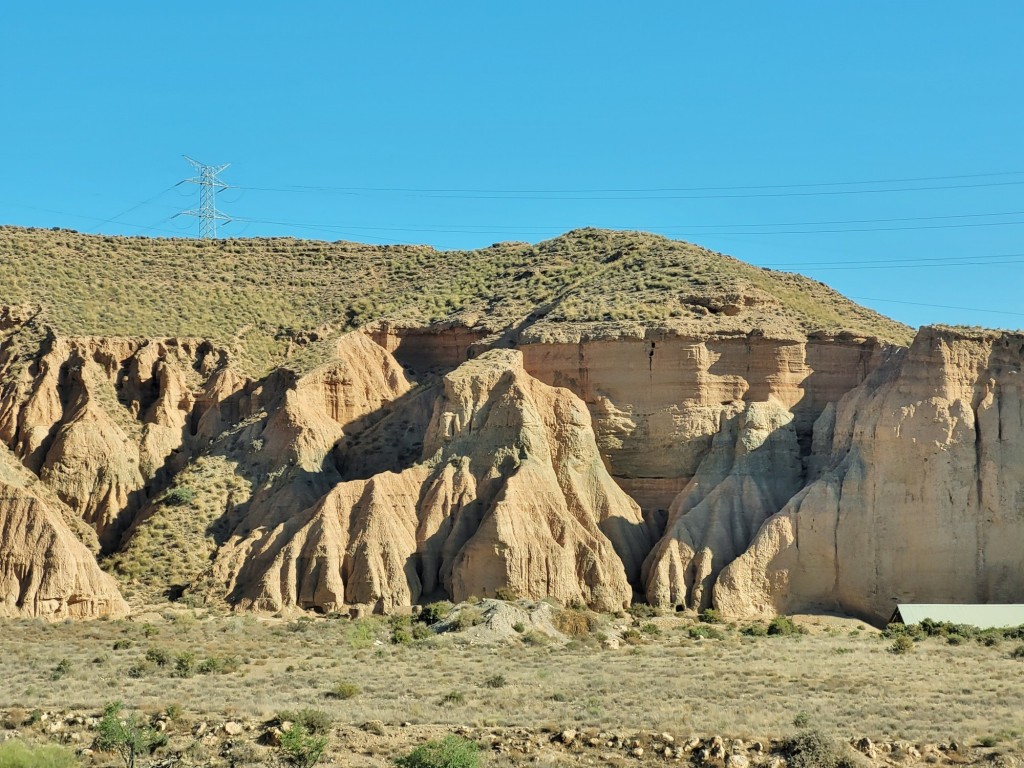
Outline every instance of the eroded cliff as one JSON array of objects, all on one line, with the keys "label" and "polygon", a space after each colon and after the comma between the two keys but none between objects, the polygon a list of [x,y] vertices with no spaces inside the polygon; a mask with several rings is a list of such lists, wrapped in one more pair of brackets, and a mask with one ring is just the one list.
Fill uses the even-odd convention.
[{"label": "eroded cliff", "polygon": [[[665,608],[716,608],[738,617],[827,608],[883,622],[895,601],[1010,601],[1024,599],[1018,556],[1024,544],[1020,335],[924,328],[907,350],[897,327],[806,279],[759,271],[708,251],[651,237],[586,230],[537,246],[496,247],[498,289],[486,302],[455,308],[437,323],[395,312],[356,330],[374,314],[361,297],[340,317],[313,316],[305,329],[246,325],[226,341],[216,323],[208,326],[216,339],[61,334],[40,304],[0,308],[0,439],[9,450],[0,514],[8,534],[0,558],[0,598],[9,613],[58,617],[114,615],[126,609],[113,581],[99,570],[94,550],[135,603],[179,597],[253,610],[396,610],[417,602],[498,594],[544,597],[611,610],[641,599]],[[348,253],[374,270],[432,269],[434,257],[423,249]],[[288,356],[259,373],[251,364],[269,332]],[[312,270],[328,250],[304,249]]]},{"label": "eroded cliff", "polygon": [[1024,541],[1024,412],[1021,407],[1024,340],[1022,335],[923,329],[909,349],[895,356],[819,421],[820,442],[829,449],[823,472],[763,526],[747,552],[724,570],[715,589],[715,603],[729,613],[746,616],[823,609],[844,611],[878,621],[889,617],[896,602],[1019,602],[1024,594],[1024,574],[1020,567]]}]

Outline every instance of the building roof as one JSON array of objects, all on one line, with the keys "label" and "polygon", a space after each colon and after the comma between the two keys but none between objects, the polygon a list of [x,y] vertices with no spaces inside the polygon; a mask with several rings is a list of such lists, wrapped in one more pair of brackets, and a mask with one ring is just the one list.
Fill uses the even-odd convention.
[{"label": "building roof", "polygon": [[890,623],[917,624],[926,619],[941,622],[972,625],[981,629],[1001,627],[1012,627],[1024,625],[1024,604],[898,604]]}]

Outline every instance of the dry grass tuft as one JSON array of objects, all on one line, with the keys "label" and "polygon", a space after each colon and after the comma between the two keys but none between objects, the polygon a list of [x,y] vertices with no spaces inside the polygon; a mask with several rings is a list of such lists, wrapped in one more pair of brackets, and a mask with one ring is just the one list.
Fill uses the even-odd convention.
[{"label": "dry grass tuft", "polygon": [[563,608],[556,612],[553,618],[554,625],[560,632],[570,637],[579,638],[586,636],[595,631],[600,626],[600,620],[597,615],[586,610],[581,610],[573,608]]}]

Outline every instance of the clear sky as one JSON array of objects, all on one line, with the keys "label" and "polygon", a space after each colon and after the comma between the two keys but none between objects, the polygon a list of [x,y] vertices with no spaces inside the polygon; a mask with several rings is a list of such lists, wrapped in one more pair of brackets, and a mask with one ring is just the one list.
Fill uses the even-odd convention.
[{"label": "clear sky", "polygon": [[1024,89],[1024,3],[915,0],[876,2],[483,2],[197,1],[6,2],[0,10],[0,76],[5,108],[0,114],[0,223],[155,236],[196,236],[196,221],[173,214],[197,203],[183,154],[211,164],[230,163],[218,205],[237,219],[222,234],[427,243],[441,249],[478,247],[502,240],[539,241],[579,226],[642,229],[690,240],[756,264],[803,272],[909,325],[941,322],[1024,327]]}]

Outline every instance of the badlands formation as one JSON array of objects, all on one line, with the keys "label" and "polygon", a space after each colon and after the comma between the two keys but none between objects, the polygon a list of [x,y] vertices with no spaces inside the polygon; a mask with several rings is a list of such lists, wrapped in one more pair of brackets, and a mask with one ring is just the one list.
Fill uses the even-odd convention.
[{"label": "badlands formation", "polygon": [[[0,284],[0,530],[0,616],[91,617],[123,615],[129,603],[181,597],[244,611],[393,612],[434,600],[514,594],[616,610],[640,600],[668,609],[715,609],[734,617],[835,610],[883,624],[897,602],[1024,602],[1023,334],[926,326],[915,334],[804,278],[759,270],[702,249],[645,235],[584,230],[535,246],[497,246],[466,256],[323,244],[350,260],[337,278],[318,278],[332,309],[300,326],[273,323],[275,309],[255,287],[201,290],[212,301],[251,302],[253,317],[232,336],[209,319],[209,332],[183,335],[181,322],[141,315],[138,330],[102,312],[90,318],[85,297],[13,274]],[[6,230],[0,258],[8,268],[60,259],[69,247],[88,265],[91,252],[208,259],[246,258],[262,241],[235,241],[184,257],[165,242]],[[494,272],[494,284],[451,297],[446,307],[418,305],[436,262],[472,257]],[[278,342],[262,367],[241,338],[253,327]],[[302,267],[309,258],[293,241],[271,241],[273,258]],[[124,302],[146,285],[127,268],[110,279]],[[375,272],[408,257],[422,268],[397,275]],[[382,288],[369,299],[354,285],[378,280]]]}]

